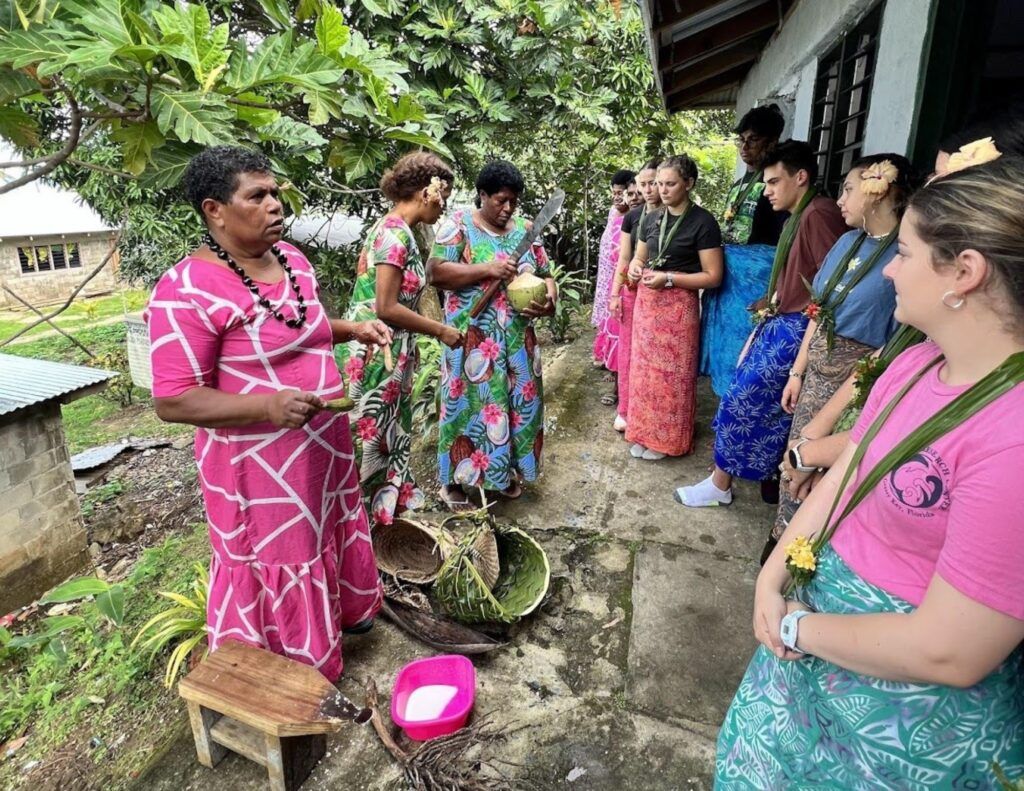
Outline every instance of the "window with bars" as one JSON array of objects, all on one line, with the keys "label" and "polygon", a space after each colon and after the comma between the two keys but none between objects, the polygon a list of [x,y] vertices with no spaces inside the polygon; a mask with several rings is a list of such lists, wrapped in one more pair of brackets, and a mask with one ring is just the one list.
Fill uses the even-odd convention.
[{"label": "window with bars", "polygon": [[45,272],[70,268],[80,268],[82,265],[78,243],[70,243],[45,246],[20,246],[16,249],[22,274]]},{"label": "window with bars", "polygon": [[884,2],[880,2],[819,61],[815,86],[810,142],[816,149],[819,167],[819,183],[833,195],[837,194],[843,178],[855,159],[861,156],[870,100]]}]

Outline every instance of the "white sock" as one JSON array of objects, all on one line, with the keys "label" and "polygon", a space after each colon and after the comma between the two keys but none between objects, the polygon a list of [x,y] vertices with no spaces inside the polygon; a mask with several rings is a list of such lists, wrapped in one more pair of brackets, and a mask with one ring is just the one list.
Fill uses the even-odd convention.
[{"label": "white sock", "polygon": [[691,507],[710,507],[732,503],[732,494],[731,489],[722,490],[715,485],[711,475],[697,484],[691,486],[678,488],[674,494],[674,498],[682,504]]}]

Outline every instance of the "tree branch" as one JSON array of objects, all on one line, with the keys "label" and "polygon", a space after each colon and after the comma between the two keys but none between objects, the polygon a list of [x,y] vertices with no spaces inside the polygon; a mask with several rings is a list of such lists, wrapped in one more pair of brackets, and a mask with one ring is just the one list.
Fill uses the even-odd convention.
[{"label": "tree branch", "polygon": [[82,167],[87,169],[121,178],[131,179],[135,178],[129,173],[92,163],[73,157],[69,157],[67,163]]},{"label": "tree branch", "polygon": [[110,250],[103,259],[83,280],[72,292],[67,299],[61,306],[25,327],[0,343],[0,348],[6,346],[35,327],[54,318],[65,310],[71,305],[75,298],[93,278],[97,276],[100,272],[109,262],[115,254],[123,228],[123,223],[122,228],[113,242]]},{"label": "tree branch", "polygon": [[[95,354],[74,337],[59,326],[49,318],[44,317],[42,313],[34,306],[25,300],[6,285],[3,285],[3,289],[18,301],[32,311],[55,330],[80,348],[91,358],[95,358]],[[35,322],[32,326],[38,326],[39,322]]]},{"label": "tree branch", "polygon": [[69,137],[62,149],[55,153],[45,158],[38,168],[0,186],[0,195],[4,194],[42,177],[51,172],[70,157],[79,144],[82,118],[78,103],[73,94],[67,87],[60,86],[68,100],[71,113],[71,125]]}]

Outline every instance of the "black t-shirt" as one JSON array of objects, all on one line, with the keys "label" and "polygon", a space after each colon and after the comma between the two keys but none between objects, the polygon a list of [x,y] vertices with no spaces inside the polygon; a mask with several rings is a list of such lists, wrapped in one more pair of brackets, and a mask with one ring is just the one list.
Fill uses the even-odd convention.
[{"label": "black t-shirt", "polygon": [[[720,227],[711,213],[699,206],[693,205],[667,246],[665,259],[658,268],[662,271],[669,271],[687,274],[693,274],[702,272],[698,252],[699,251],[723,246]],[[659,243],[663,215],[665,219],[665,234],[666,238],[671,234],[673,226],[679,218],[663,209],[646,217],[641,232],[648,249],[648,261],[653,262],[660,256]]]},{"label": "black t-shirt", "polygon": [[623,220],[621,228],[622,233],[630,235],[632,244],[632,252],[636,252],[637,239],[639,231],[639,221],[645,207],[642,205],[632,209],[628,212]]},{"label": "black t-shirt", "polygon": [[757,202],[752,220],[751,233],[746,244],[764,244],[777,246],[784,223],[789,216],[788,212],[774,210],[766,197],[762,194]]}]

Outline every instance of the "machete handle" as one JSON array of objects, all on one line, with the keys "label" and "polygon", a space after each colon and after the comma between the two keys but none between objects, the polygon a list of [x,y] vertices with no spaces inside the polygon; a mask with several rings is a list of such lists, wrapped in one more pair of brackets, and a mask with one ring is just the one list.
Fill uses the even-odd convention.
[{"label": "machete handle", "polygon": [[469,315],[471,320],[477,318],[487,307],[500,286],[502,281],[498,280],[493,280],[483,292],[471,308]]}]

